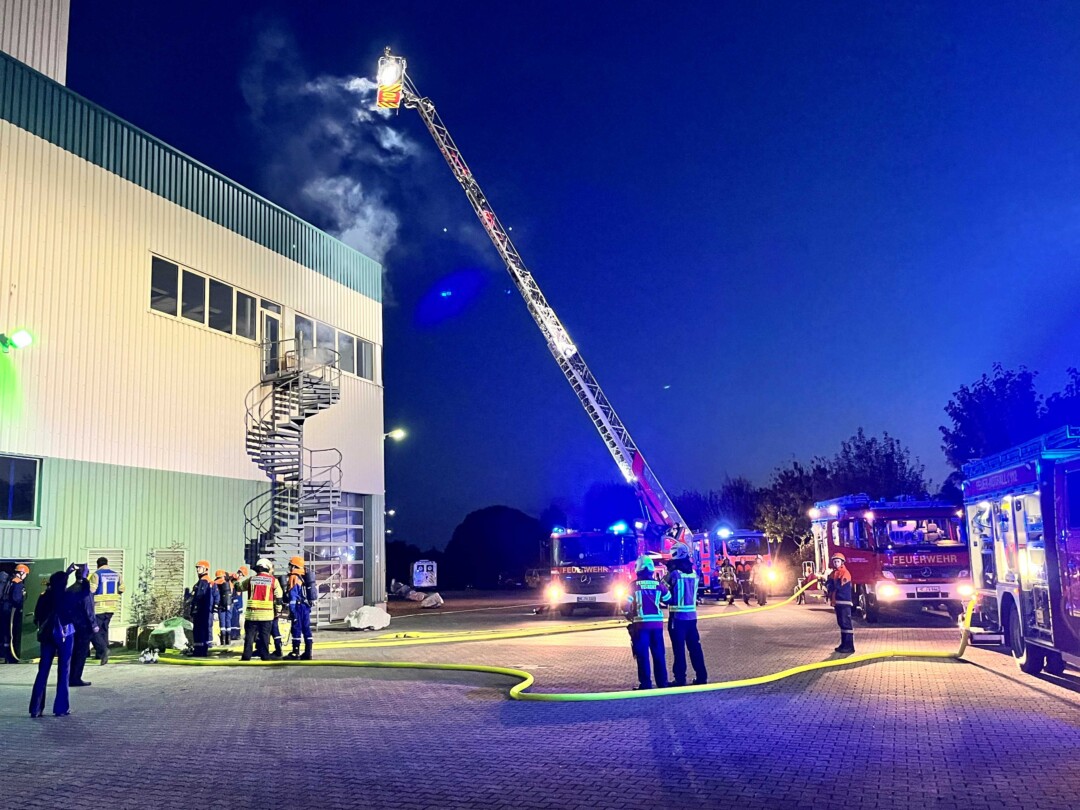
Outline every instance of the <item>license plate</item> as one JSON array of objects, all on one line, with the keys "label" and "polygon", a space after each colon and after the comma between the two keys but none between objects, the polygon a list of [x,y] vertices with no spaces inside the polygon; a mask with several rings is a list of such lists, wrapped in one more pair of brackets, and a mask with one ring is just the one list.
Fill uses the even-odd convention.
[{"label": "license plate", "polygon": [[578,596],[576,600],[578,603],[585,602],[596,602],[596,596]]},{"label": "license plate", "polygon": [[920,595],[927,595],[931,594],[936,595],[938,594],[940,589],[936,587],[916,587],[916,593]]}]

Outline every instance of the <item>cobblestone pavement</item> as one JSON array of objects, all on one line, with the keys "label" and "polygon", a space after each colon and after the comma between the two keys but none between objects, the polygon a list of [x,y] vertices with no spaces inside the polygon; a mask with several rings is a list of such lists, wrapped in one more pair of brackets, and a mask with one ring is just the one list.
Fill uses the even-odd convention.
[{"label": "cobblestone pavement", "polygon": [[[816,807],[945,808],[1076,807],[1080,783],[1080,677],[1025,677],[997,650],[973,649],[968,662],[892,660],[803,675],[763,687],[649,700],[555,704],[520,703],[506,699],[510,679],[479,674],[321,668],[205,668],[133,665],[88,666],[92,687],[73,690],[73,716],[30,720],[26,715],[33,666],[0,667],[0,760],[5,778],[0,807],[150,807],[157,808],[293,806],[331,808],[775,808]],[[333,652],[343,658],[491,663],[523,667],[537,674],[537,690],[626,688],[635,681],[625,630],[609,630],[542,638]],[[838,638],[832,613],[814,605],[701,623],[711,680],[759,674],[828,657]],[[894,647],[954,650],[959,636],[946,618],[926,615],[856,629],[859,652]],[[503,626],[537,620],[509,608],[486,622]]]}]

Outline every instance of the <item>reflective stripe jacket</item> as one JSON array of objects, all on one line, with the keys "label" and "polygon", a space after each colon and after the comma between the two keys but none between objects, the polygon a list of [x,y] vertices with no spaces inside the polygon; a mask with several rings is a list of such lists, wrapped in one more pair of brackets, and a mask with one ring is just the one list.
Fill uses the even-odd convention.
[{"label": "reflective stripe jacket", "polygon": [[675,619],[697,619],[696,602],[698,583],[698,578],[696,574],[677,570],[672,570],[666,578],[671,590],[669,595],[666,599],[671,617]]},{"label": "reflective stripe jacket", "polygon": [[830,602],[833,606],[841,605],[853,606],[853,595],[852,578],[845,565],[832,571],[826,583],[826,588]]},{"label": "reflective stripe jacket", "polygon": [[307,589],[305,583],[304,576],[296,574],[290,574],[287,581],[287,589],[286,596],[290,610],[295,609],[297,605],[303,605],[310,606]]},{"label": "reflective stripe jacket", "polygon": [[244,619],[251,621],[273,621],[276,615],[274,607],[275,599],[281,599],[283,594],[280,582],[268,573],[258,573],[239,582],[239,589],[248,596]]},{"label": "reflective stripe jacket", "polygon": [[120,574],[106,567],[98,569],[89,576],[89,586],[94,595],[94,607],[96,615],[118,613],[120,605],[120,596],[124,591],[124,584]]},{"label": "reflective stripe jacket", "polygon": [[639,579],[631,583],[631,591],[628,597],[630,604],[630,618],[633,624],[646,628],[663,628],[663,615],[661,611],[661,602],[666,589],[662,584],[652,579]]}]

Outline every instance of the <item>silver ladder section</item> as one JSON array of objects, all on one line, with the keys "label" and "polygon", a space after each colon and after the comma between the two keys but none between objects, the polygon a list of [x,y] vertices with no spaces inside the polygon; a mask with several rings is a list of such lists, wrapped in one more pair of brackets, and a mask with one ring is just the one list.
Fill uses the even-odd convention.
[{"label": "silver ladder section", "polygon": [[[246,451],[253,461],[270,479],[270,487],[245,504],[245,549],[249,565],[262,556],[272,562],[277,575],[287,573],[289,557],[300,556],[311,562],[304,553],[304,529],[321,512],[326,512],[339,503],[341,496],[341,451],[335,448],[311,449],[304,446],[304,426],[307,419],[337,403],[340,398],[340,370],[336,367],[337,353],[328,349],[311,347],[291,339],[263,344],[261,382],[250,390],[246,397]],[[329,622],[329,601],[320,599],[315,606],[315,620],[321,624]]]}]

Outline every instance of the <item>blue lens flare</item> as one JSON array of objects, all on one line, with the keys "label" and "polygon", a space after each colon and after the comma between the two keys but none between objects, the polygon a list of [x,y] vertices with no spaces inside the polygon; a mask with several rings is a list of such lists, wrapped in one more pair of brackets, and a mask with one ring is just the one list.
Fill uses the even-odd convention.
[{"label": "blue lens flare", "polygon": [[434,328],[465,313],[475,305],[489,283],[489,275],[480,269],[462,269],[436,280],[420,299],[415,309],[415,324],[421,328]]}]

